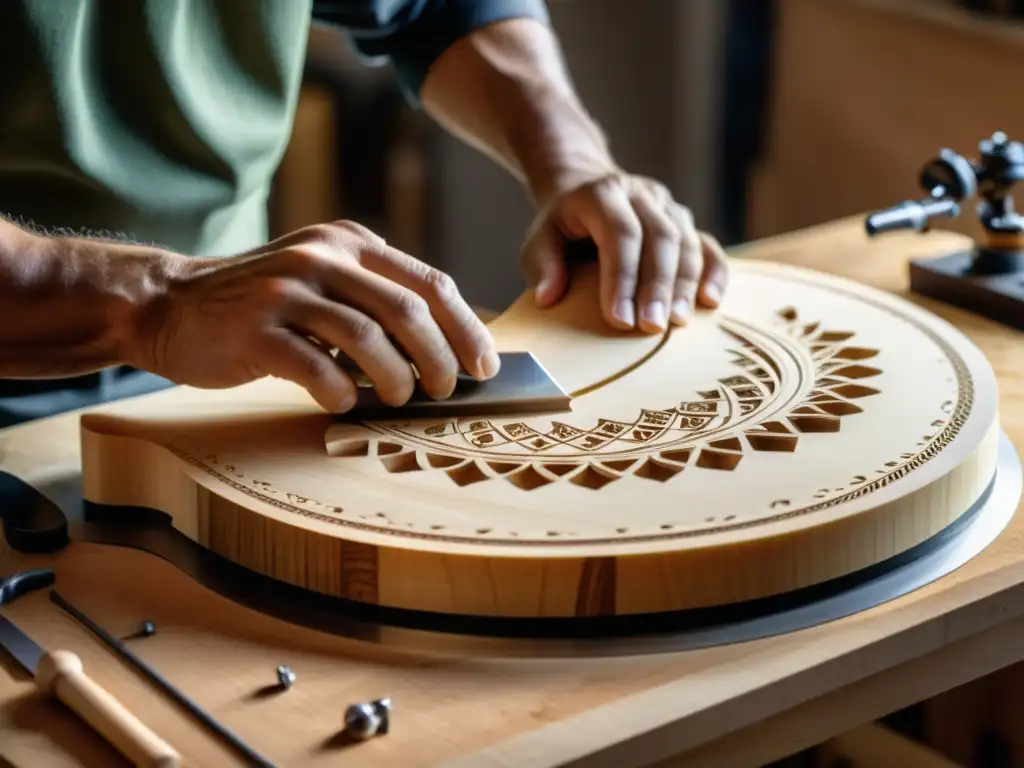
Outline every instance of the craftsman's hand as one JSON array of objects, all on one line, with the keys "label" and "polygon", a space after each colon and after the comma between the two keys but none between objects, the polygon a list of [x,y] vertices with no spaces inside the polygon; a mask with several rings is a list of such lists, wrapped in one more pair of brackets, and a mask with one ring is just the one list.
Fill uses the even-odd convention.
[{"label": "craftsman's hand", "polygon": [[697,231],[690,210],[677,203],[662,184],[644,177],[615,172],[582,184],[560,195],[543,207],[532,225],[521,256],[527,278],[536,288],[536,299],[541,306],[550,307],[565,297],[570,278],[563,253],[565,240],[591,238],[598,247],[600,267],[600,304],[606,320],[615,328],[660,332],[670,324],[685,324],[695,306],[717,307],[727,287],[728,273],[725,251],[712,236]]},{"label": "craftsman's hand", "polygon": [[393,248],[364,227],[348,222],[304,228],[255,250],[229,258],[184,259],[167,290],[143,313],[132,364],[180,383],[209,388],[230,387],[269,375],[291,380],[305,388],[321,406],[332,412],[345,412],[356,403],[357,386],[329,352],[340,349],[363,370],[384,402],[398,406],[410,399],[416,384],[410,360],[419,372],[420,388],[435,399],[452,394],[460,368],[482,380],[497,373],[498,359],[491,335],[446,275]]}]

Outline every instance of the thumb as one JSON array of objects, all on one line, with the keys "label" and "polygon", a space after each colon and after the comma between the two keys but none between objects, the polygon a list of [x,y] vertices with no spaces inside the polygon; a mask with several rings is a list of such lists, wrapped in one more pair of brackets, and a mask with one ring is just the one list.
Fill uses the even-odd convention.
[{"label": "thumb", "polygon": [[568,286],[568,276],[564,254],[564,239],[554,226],[546,224],[537,229],[526,243],[523,250],[523,261],[528,282],[535,287],[535,298],[537,305],[543,308],[551,307],[563,298]]}]

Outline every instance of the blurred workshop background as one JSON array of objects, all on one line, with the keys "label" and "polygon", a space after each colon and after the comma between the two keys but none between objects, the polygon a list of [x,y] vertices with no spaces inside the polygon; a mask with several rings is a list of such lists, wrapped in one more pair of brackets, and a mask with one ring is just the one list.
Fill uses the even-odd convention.
[{"label": "blurred workshop background", "polygon": [[[1024,0],[548,0],[579,90],[610,136],[618,158],[628,169],[660,178],[694,211],[698,224],[731,245],[851,215],[919,196],[917,170],[943,146],[974,157],[980,140],[1001,129],[1019,140],[1024,104],[1017,89],[1024,80]],[[310,40],[307,73],[292,141],[273,190],[272,218],[275,234],[326,219],[352,218],[371,226],[395,245],[453,274],[472,303],[500,311],[524,288],[515,257],[532,212],[518,185],[487,160],[461,145],[406,106],[387,68],[369,68],[329,44],[332,32],[318,28]],[[1024,669],[1010,668],[905,710],[812,749],[796,744],[787,765],[826,767],[1024,766],[1024,709],[1018,696]],[[968,232],[978,231],[971,204],[957,220],[941,226]]]},{"label": "blurred workshop background", "polygon": [[[660,178],[694,212],[699,225],[731,245],[918,197],[917,170],[944,145],[973,157],[979,141],[998,129],[1013,135],[1024,111],[1013,89],[1024,69],[1024,0],[548,0],[579,90],[610,136],[618,158],[628,169]],[[275,233],[331,218],[352,218],[371,226],[397,246],[453,274],[472,303],[500,311],[524,288],[515,258],[532,211],[519,186],[490,161],[462,145],[405,104],[388,68],[366,66],[329,39],[336,33],[320,27],[311,35],[306,78],[291,144],[271,198]],[[978,229],[971,205],[958,220],[941,224],[964,232]]]}]

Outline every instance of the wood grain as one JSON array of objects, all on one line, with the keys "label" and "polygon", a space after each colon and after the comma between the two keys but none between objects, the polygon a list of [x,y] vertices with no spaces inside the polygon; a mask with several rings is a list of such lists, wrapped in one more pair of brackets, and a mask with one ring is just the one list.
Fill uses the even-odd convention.
[{"label": "wood grain", "polygon": [[[940,581],[899,600],[843,620],[786,636],[693,652],[607,659],[494,659],[401,652],[296,628],[244,609],[200,587],[169,564],[142,553],[76,543],[60,556],[27,558],[0,551],[0,573],[43,563],[56,568],[60,592],[115,634],[128,634],[144,619],[156,621],[158,633],[132,647],[211,712],[283,766],[447,765],[498,766],[642,766],[723,740],[742,746],[746,729],[814,702],[788,725],[791,745],[809,731],[818,740],[867,720],[964,681],[961,672],[979,675],[1024,658],[1019,618],[1024,616],[1024,519],[1020,515],[986,552]],[[37,594],[11,605],[8,615],[44,646],[76,651],[100,683],[182,753],[185,765],[237,765],[232,756]],[[740,250],[736,258],[762,258],[841,273],[879,288],[904,293],[906,259],[965,246],[963,238],[939,232],[867,242],[859,218],[756,243]],[[120,766],[119,757],[73,718],[33,693],[33,683],[0,673],[0,755],[17,766],[53,765]],[[36,483],[53,484],[73,478],[81,467],[76,416],[55,418],[0,433],[1,467]],[[1001,424],[1020,451],[1024,446],[1024,336],[960,311],[920,301],[960,328],[982,349],[999,379]],[[337,740],[345,704],[390,694],[395,704],[394,728],[387,737],[348,748]],[[258,697],[284,662],[299,675],[295,687],[280,696]],[[849,690],[868,680],[874,681],[850,712]],[[988,644],[970,645],[970,639],[990,637]]]},{"label": "wood grain", "polygon": [[734,265],[730,292],[722,307],[660,337],[610,333],[599,310],[596,264],[575,276],[568,300],[552,312],[537,309],[530,291],[490,325],[500,349],[531,352],[574,397],[570,413],[334,424],[298,386],[271,378],[231,390],[165,392],[149,399],[109,405],[82,418],[84,494],[93,503],[154,508],[170,515],[176,528],[211,551],[272,578],[334,596],[396,608],[472,615],[546,617],[640,614],[722,605],[778,595],[847,575],[907,551],[951,525],[981,497],[995,475],[999,394],[989,362],[959,331],[902,299],[819,273],[753,260]]}]

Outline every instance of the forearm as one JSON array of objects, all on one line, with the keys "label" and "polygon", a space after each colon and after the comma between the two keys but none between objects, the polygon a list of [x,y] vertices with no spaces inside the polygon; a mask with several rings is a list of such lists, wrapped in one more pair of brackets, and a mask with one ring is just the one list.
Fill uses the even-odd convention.
[{"label": "forearm", "polygon": [[72,238],[51,238],[33,234],[0,219],[0,304],[5,322],[0,327],[0,378],[48,378],[79,375],[117,364],[131,364],[132,344],[141,313],[166,286],[174,263],[165,252],[144,247]]},{"label": "forearm", "polygon": [[423,109],[447,129],[500,163],[524,183],[539,206],[561,192],[617,170],[604,134],[582,105],[565,66],[557,38],[545,24],[529,19],[517,19],[483,27],[455,43],[433,65],[423,85]]}]

